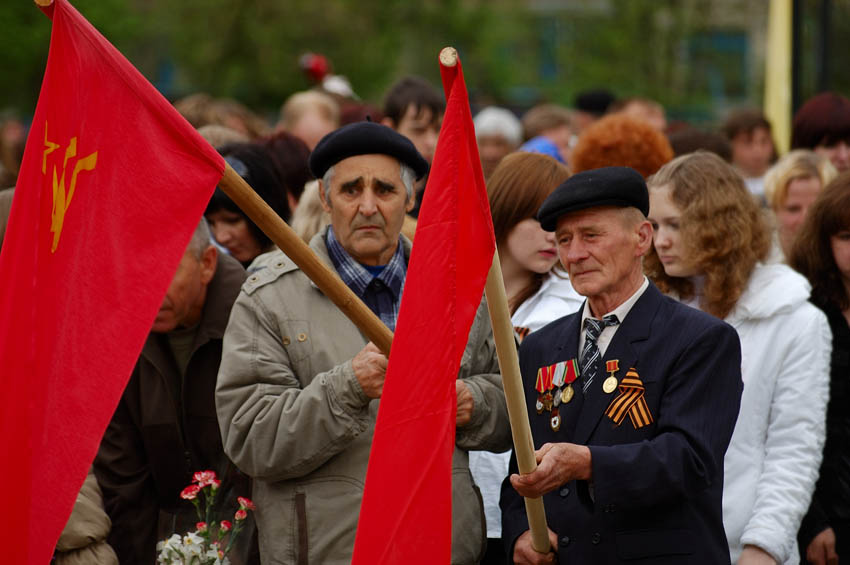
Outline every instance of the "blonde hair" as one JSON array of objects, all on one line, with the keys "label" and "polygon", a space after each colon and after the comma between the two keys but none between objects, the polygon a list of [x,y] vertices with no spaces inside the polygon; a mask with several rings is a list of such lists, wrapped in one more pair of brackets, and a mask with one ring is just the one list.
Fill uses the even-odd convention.
[{"label": "blonde hair", "polygon": [[823,188],[837,176],[838,172],[827,157],[819,155],[810,150],[804,149],[797,149],[788,153],[766,172],[764,186],[766,199],[769,206],[775,211],[779,210],[786,201],[788,188],[792,181],[799,179],[818,178]]},{"label": "blonde hair", "polygon": [[292,228],[298,236],[308,243],[316,233],[322,230],[323,227],[330,223],[330,217],[323,209],[319,193],[319,185],[318,181],[314,180],[307,183],[299,201],[298,205],[295,209],[292,216]]},{"label": "blonde hair", "polygon": [[[747,189],[741,176],[727,163],[715,154],[703,150],[677,158],[665,165],[646,182],[651,190],[669,188],[671,199],[681,211],[680,230],[688,261],[705,275],[704,294],[700,308],[722,320],[731,312],[744,290],[756,264],[767,256],[770,243],[769,231],[759,208]],[[644,270],[663,293],[676,292],[683,299],[693,298],[694,286],[688,278],[667,276],[653,244],[644,261]]]},{"label": "blonde hair", "polygon": [[316,110],[320,116],[335,126],[339,126],[340,116],[340,110],[339,105],[331,96],[315,90],[296,92],[288,98],[283,105],[280,113],[282,125],[287,130],[291,130],[301,117],[312,110]]}]

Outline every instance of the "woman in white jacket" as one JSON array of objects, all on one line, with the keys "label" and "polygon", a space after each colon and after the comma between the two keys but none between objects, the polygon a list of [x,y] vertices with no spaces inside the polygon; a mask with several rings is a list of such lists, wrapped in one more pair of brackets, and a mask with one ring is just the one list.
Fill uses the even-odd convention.
[{"label": "woman in white jacket", "polygon": [[733,564],[799,563],[795,536],[811,498],[821,457],[828,386],[831,334],[824,314],[808,302],[810,286],[804,278],[783,264],[762,265],[771,239],[760,212],[739,175],[715,154],[699,152],[674,159],[650,178],[650,219],[655,230],[654,245],[644,264],[648,275],[661,290],[724,320],[737,329],[742,344],[742,374],[744,388],[738,420],[725,459],[723,516]]},{"label": "woman in white jacket", "polygon": [[[519,152],[505,156],[493,172],[487,184],[496,242],[513,322],[520,339],[550,322],[575,311],[582,305],[583,298],[575,292],[565,274],[552,271],[558,259],[553,234],[542,229],[535,217],[538,208],[550,193],[570,176],[568,168],[547,155]],[[501,542],[501,513],[498,505],[502,480],[507,476],[510,451],[499,454],[479,451],[470,453],[470,470],[482,494],[487,524],[488,550],[481,565],[506,563],[506,558]]]}]

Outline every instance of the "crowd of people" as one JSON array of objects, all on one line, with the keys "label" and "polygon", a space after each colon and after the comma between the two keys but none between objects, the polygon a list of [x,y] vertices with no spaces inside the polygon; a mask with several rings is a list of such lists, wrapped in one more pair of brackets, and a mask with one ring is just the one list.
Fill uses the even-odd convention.
[{"label": "crowd of people", "polygon": [[[645,98],[618,98],[604,89],[579,94],[572,108],[542,103],[521,115],[496,105],[475,109],[474,124],[515,336],[539,468],[529,475],[518,474],[489,318],[483,301],[477,312],[458,375],[455,449],[452,470],[452,563],[835,563],[850,556],[850,309],[850,100],[832,91],[813,96],[795,113],[789,153],[778,155],[770,122],[757,108],[736,110],[712,132],[667,119],[663,106]],[[256,520],[230,554],[231,563],[349,563],[387,359],[220,188],[216,189],[174,276],[55,553],[57,563],[151,564],[157,560],[157,542],[195,528],[195,508],[179,495],[195,471],[211,469],[221,478],[221,504],[249,494],[257,505]],[[239,103],[199,94],[177,101],[174,106],[389,328],[395,328],[418,216],[446,107],[442,94],[424,79],[406,76],[389,89],[381,108],[320,88],[294,94],[282,105],[279,122],[272,126]],[[551,547],[534,547],[521,497],[544,497]],[[13,186],[21,153],[5,144],[0,179]],[[14,188],[0,192],[0,243]]]}]

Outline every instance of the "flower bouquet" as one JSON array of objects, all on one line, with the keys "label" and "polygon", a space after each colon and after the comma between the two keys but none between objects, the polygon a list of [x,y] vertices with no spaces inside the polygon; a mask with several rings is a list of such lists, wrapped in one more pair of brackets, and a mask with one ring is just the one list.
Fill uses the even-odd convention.
[{"label": "flower bouquet", "polygon": [[[196,531],[181,536],[175,533],[169,538],[157,544],[158,557],[157,562],[161,564],[172,565],[229,565],[227,556],[240,532],[247,517],[247,511],[257,509],[252,501],[243,497],[238,497],[239,508],[235,513],[233,522],[227,520],[215,521],[213,515],[213,508],[221,482],[213,471],[194,472],[192,483],[181,492],[181,498],[191,501],[195,508],[199,521],[196,525]],[[203,497],[203,510],[200,504]]]}]

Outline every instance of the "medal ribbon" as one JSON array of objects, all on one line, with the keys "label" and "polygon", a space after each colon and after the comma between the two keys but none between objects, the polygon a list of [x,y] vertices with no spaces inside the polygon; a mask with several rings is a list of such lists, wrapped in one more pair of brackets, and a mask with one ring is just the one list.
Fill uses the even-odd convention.
[{"label": "medal ribbon", "polygon": [[553,384],[554,369],[555,365],[549,365],[551,366],[539,367],[535,389],[541,394],[552,388]]},{"label": "medal ribbon", "polygon": [[610,404],[605,412],[617,425],[621,424],[627,413],[628,414],[636,430],[654,421],[644,398],[645,390],[643,384],[634,368],[630,368],[619,384],[620,394]]}]

